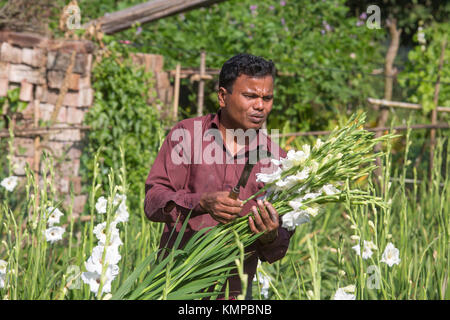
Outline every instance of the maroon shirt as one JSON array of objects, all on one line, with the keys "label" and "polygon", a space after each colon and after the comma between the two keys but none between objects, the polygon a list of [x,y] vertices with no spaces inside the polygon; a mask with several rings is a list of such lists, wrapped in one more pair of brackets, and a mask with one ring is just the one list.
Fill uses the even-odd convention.
[{"label": "maroon shirt", "polygon": [[[192,210],[191,216],[181,242],[182,247],[197,230],[219,224],[209,214],[204,212],[199,205],[201,195],[206,192],[229,191],[237,184],[248,156],[248,151],[253,149],[252,142],[232,157],[218,134],[220,113],[220,108],[218,113],[184,120],[175,125],[166,138],[156,158],[146,181],[145,213],[151,221],[166,223],[159,247],[172,247],[186,215]],[[263,245],[258,240],[245,250],[253,252],[244,264],[244,272],[248,274],[249,284],[249,290],[256,270],[258,259],[271,263],[284,257],[289,245],[289,238],[293,234],[280,226],[278,236],[272,243]],[[240,189],[239,199],[245,200],[262,188],[264,184],[256,181],[256,173],[271,166],[270,160],[267,158],[258,162],[253,168],[246,186]],[[286,152],[273,142],[265,135],[258,135],[258,139],[253,139],[260,145],[278,159],[286,156]],[[239,294],[241,290],[241,284],[238,276],[231,276],[230,281],[230,296]],[[256,205],[256,200],[251,200],[245,204],[240,214],[242,216],[249,213],[251,206]],[[177,205],[172,211],[165,213],[163,209],[169,201],[174,201]],[[180,220],[171,239],[169,236],[179,215]],[[207,129],[216,129],[211,132]]]}]

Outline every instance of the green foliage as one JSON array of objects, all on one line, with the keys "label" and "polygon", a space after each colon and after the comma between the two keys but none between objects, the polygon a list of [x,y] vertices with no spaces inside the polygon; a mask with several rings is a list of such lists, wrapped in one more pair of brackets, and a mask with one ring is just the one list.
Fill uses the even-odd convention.
[{"label": "green foliage", "polygon": [[[16,88],[8,91],[6,96],[4,97],[0,97],[0,110],[4,111],[6,115],[10,116],[15,113],[20,112],[21,112],[27,107],[27,103],[19,100],[20,94],[20,88]],[[6,123],[5,125],[4,121],[0,121],[0,129],[1,129],[5,128]]]},{"label": "green foliage", "polygon": [[450,106],[450,66],[448,62],[450,59],[450,46],[449,42],[450,30],[450,23],[436,23],[426,28],[420,27],[414,38],[418,45],[408,53],[409,60],[405,69],[399,75],[399,82],[402,87],[408,88],[407,93],[409,101],[423,105],[424,112],[429,112],[435,107],[433,102],[442,44],[443,40],[447,38],[447,45],[444,57],[444,62],[440,75],[440,81],[443,83],[440,87],[438,105],[443,106]]},{"label": "green foliage", "polygon": [[93,70],[93,87],[95,91],[95,99],[94,104],[86,115],[85,124],[92,127],[87,139],[88,143],[82,157],[82,162],[85,167],[82,171],[85,179],[90,180],[94,163],[92,156],[99,148],[101,149],[100,172],[102,185],[108,185],[107,176],[108,168],[118,169],[121,163],[120,154],[120,147],[123,146],[127,175],[127,180],[130,189],[129,198],[131,205],[139,206],[139,195],[143,187],[143,182],[159,149],[161,124],[157,110],[146,102],[153,86],[150,73],[146,73],[143,69],[133,66],[127,52],[116,48],[116,42],[110,42],[111,55],[104,58]]},{"label": "green foliage", "polygon": [[[199,50],[206,49],[207,57],[206,66],[212,68],[220,68],[225,61],[237,53],[246,52],[272,59],[280,72],[295,74],[295,76],[281,76],[277,78],[273,113],[278,116],[269,118],[269,128],[280,128],[289,120],[294,129],[309,130],[327,127],[334,127],[336,115],[353,106],[364,104],[368,96],[375,94],[377,86],[383,86],[383,80],[370,75],[373,69],[379,67],[383,62],[378,41],[384,38],[386,31],[366,28],[364,21],[350,16],[344,0],[330,2],[316,1],[255,1],[249,0],[239,1],[231,0],[206,8],[202,8],[155,22],[138,29],[129,30],[121,34],[121,39],[131,40],[137,46],[134,50],[161,54],[165,56],[165,69],[173,68],[176,62],[181,62],[183,66],[199,66]],[[206,110],[214,113],[217,109],[217,98],[215,94],[207,95]],[[188,106],[191,115],[196,111],[194,94]],[[207,84],[206,92],[215,92],[214,82],[210,80]],[[193,92],[197,91],[194,85]]]}]

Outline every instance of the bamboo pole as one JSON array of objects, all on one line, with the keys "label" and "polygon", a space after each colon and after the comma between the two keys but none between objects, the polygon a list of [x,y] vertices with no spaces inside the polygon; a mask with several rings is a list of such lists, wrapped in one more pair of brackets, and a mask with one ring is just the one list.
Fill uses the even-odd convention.
[{"label": "bamboo pole", "polygon": [[[13,132],[14,136],[19,137],[34,137],[38,135],[45,135],[51,132],[58,132],[66,130],[91,130],[91,126],[79,125],[71,125],[73,126],[61,127],[56,126],[48,127],[31,128],[25,129],[13,130]],[[0,131],[0,138],[5,138],[9,137],[9,132],[7,129],[3,129],[1,130]]]},{"label": "bamboo pole", "polygon": [[[40,160],[40,136],[36,135],[34,139],[34,154],[33,169],[37,177],[39,176]],[[36,99],[33,104],[34,104],[34,128],[38,130],[39,124],[39,109],[40,101]]]},{"label": "bamboo pole", "polygon": [[50,118],[51,123],[55,123],[66,94],[68,90],[70,78],[72,72],[75,65],[76,53],[76,51],[73,51],[70,59],[70,63],[66,71],[60,91],[58,96],[57,99],[54,110],[51,115],[51,120]]},{"label": "bamboo pole", "polygon": [[205,51],[201,50],[200,61],[200,77],[198,89],[198,99],[197,116],[202,116],[203,114],[204,94],[204,88],[205,82],[203,78],[205,74],[206,64],[206,55]]},{"label": "bamboo pole", "polygon": [[[437,109],[439,96],[440,86],[440,79],[441,71],[443,66],[445,53],[445,49],[447,42],[445,36],[441,46],[441,51],[437,73],[437,77],[434,94],[434,98],[433,100],[435,108],[432,110],[431,117],[431,122],[433,125],[437,123]],[[430,150],[429,169],[428,176],[430,183],[432,179],[432,172],[434,164],[434,152],[436,141],[436,130],[432,129],[430,132]]]},{"label": "bamboo pole", "polygon": [[177,63],[175,77],[174,91],[173,108],[173,117],[174,121],[177,121],[178,117],[178,106],[179,102],[180,82],[180,77],[181,67],[180,63]]},{"label": "bamboo pole", "polygon": [[[393,101],[382,99],[368,98],[367,101],[372,104],[375,105],[381,105],[389,107],[404,108],[404,109],[421,110],[423,109],[421,105],[420,104],[416,104],[397,101]],[[437,106],[436,110],[438,111],[436,112],[450,112],[450,107]]]},{"label": "bamboo pole", "polygon": [[[393,66],[398,50],[400,41],[401,29],[398,30],[396,24],[396,19],[387,19],[386,24],[388,26],[391,38],[391,41],[388,50],[386,54],[385,63],[385,81],[384,100],[392,100],[393,83],[394,77],[398,71]],[[380,114],[377,120],[377,127],[384,127],[388,119],[389,109],[383,106],[381,106]],[[380,177],[382,173],[381,170],[381,160],[378,156],[375,162],[377,167],[374,171],[375,177]],[[374,148],[375,153],[381,151],[381,144],[377,144]],[[376,137],[381,136],[381,131],[376,131]]]}]

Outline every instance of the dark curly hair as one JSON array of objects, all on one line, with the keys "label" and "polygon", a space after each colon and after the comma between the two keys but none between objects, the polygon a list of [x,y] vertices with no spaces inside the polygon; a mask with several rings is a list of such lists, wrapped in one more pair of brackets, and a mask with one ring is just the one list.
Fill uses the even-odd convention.
[{"label": "dark curly hair", "polygon": [[269,75],[275,80],[276,73],[276,69],[274,64],[272,60],[266,60],[262,57],[256,56],[249,54],[241,53],[231,58],[224,63],[220,72],[219,79],[219,88],[224,87],[228,92],[232,93],[232,88],[235,81],[240,75],[244,74],[248,76],[255,77],[263,77]]}]

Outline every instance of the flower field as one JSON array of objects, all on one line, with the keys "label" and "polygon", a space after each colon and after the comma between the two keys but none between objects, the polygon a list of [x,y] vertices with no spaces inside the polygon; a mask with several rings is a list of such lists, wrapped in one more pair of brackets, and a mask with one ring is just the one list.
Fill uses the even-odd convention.
[{"label": "flower field", "polygon": [[[242,245],[255,237],[242,237],[245,227],[234,229],[224,227],[207,233],[203,242],[197,238],[186,245],[185,251],[173,250],[166,259],[158,259],[156,255],[163,225],[148,221],[144,214],[144,191],[141,192],[141,207],[130,207],[127,195],[129,188],[122,154],[122,170],[108,172],[109,194],[100,194],[99,169],[95,165],[89,200],[89,210],[80,218],[72,219],[72,207],[64,208],[53,187],[52,158],[45,159],[45,178],[38,189],[34,174],[28,170],[26,181],[19,181],[12,176],[2,178],[1,187],[2,202],[0,210],[0,298],[5,299],[172,299],[201,298],[209,294],[199,293],[201,289],[224,279],[232,264],[241,272],[243,254]],[[449,200],[450,195],[448,178],[442,179],[441,170],[449,171],[449,165],[444,141],[439,140],[432,182],[422,181],[411,185],[404,182],[411,162],[408,157],[409,137],[408,131],[403,167],[393,169],[389,141],[384,141],[385,154],[382,163],[383,174],[378,185],[371,177],[361,174],[354,184],[355,188],[367,190],[370,201],[360,200],[361,194],[350,195],[350,190],[335,184],[323,184],[320,190],[301,194],[288,201],[291,208],[279,204],[279,213],[284,212],[283,223],[287,228],[296,229],[285,258],[272,264],[261,263],[252,286],[253,299],[351,299],[449,299],[448,277],[450,248]],[[308,181],[304,171],[299,172],[295,181],[288,176],[276,183],[271,175],[259,175],[269,186],[273,181],[271,197],[276,202],[277,189],[296,182]],[[319,140],[313,148],[305,147],[280,164],[289,170],[296,163],[288,163],[288,159],[299,161],[319,148],[328,146]],[[207,255],[196,249],[201,243],[207,249],[217,238],[233,245]],[[348,200],[319,207],[313,202],[333,198],[340,188],[348,195]]]}]

